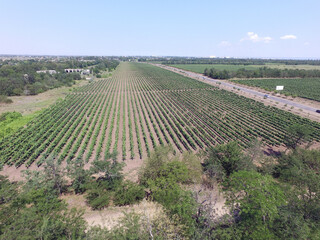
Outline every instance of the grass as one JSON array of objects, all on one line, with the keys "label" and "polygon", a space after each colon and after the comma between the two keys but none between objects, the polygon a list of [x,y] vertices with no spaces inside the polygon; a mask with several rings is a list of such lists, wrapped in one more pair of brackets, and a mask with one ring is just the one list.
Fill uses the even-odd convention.
[{"label": "grass", "polygon": [[57,100],[62,99],[69,93],[71,92],[73,87],[79,86],[83,85],[86,81],[76,81],[76,84],[71,87],[62,87],[53,89],[37,95],[31,96],[20,96],[8,97],[8,99],[12,100],[12,103],[6,104],[0,104],[0,114],[7,112],[18,112],[22,114],[22,117],[11,121],[6,121],[0,122],[0,139],[15,132],[18,129],[24,126],[51,105],[55,103]]},{"label": "grass", "polygon": [[284,68],[291,69],[303,69],[307,70],[316,69],[320,70],[320,66],[308,65],[292,65],[276,64],[256,65],[242,65],[222,64],[173,64],[175,65],[170,65],[170,66],[190,71],[198,73],[204,73],[205,68],[209,68],[207,69],[214,68],[220,70],[236,71],[239,69],[244,68],[247,70],[254,70],[261,67],[275,68],[282,69],[286,69]]},{"label": "grass", "polygon": [[76,84],[71,87],[62,87],[53,89],[37,95],[31,96],[18,96],[8,97],[8,99],[12,100],[12,103],[8,104],[0,103],[0,114],[7,112],[12,112],[14,111],[19,112],[23,115],[29,115],[48,107],[53,104],[59,99],[64,99],[65,96],[71,92],[74,87],[80,86],[88,82],[82,80],[80,81],[76,81]]},{"label": "grass", "polygon": [[38,111],[28,115],[22,116],[19,118],[12,120],[8,120],[0,122],[0,139],[14,132],[18,129],[25,126],[26,124],[39,115],[44,111],[44,109],[39,111]]}]

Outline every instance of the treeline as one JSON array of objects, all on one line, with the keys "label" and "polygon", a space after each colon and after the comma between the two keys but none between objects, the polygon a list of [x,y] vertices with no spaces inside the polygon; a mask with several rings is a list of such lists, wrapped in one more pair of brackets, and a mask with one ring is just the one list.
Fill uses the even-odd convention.
[{"label": "treeline", "polygon": [[116,68],[119,64],[119,61],[113,60],[103,60],[105,61],[100,61],[97,63],[95,65],[92,69],[93,73],[95,74],[99,74],[103,71],[111,71]]},{"label": "treeline", "polygon": [[293,69],[280,69],[263,67],[255,70],[248,70],[244,68],[242,68],[236,71],[220,70],[218,70],[214,68],[209,68],[211,69],[206,68],[204,71],[204,75],[212,78],[219,79],[242,78],[296,78],[294,77],[305,78],[320,77],[320,70],[315,70]]},{"label": "treeline", "polygon": [[1,68],[0,70],[0,95],[9,96],[31,95],[35,95],[45,91],[51,89],[63,86],[70,86],[74,84],[76,79],[80,81],[81,77],[79,73],[71,73],[69,74],[62,72],[54,74],[40,73],[41,74],[36,73],[24,74],[20,72],[15,72],[11,74],[5,76],[1,75]]},{"label": "treeline", "polygon": [[[72,68],[92,68],[93,73],[97,74],[102,71],[115,69],[119,63],[118,61],[114,60],[102,59],[98,58],[89,61],[71,60],[69,59],[61,61],[51,60],[52,61],[44,60],[43,61],[37,60],[29,60],[25,61],[9,60],[1,62],[0,69],[0,95],[7,96],[34,95],[46,91],[46,90],[63,86],[71,86],[75,80],[80,80],[82,76],[78,73],[65,73],[63,69]],[[36,73],[40,70],[55,70],[56,74],[42,73]],[[8,101],[5,97],[1,97],[2,102]]]},{"label": "treeline", "polygon": [[280,60],[270,59],[248,59],[226,58],[193,58],[172,57],[168,58],[150,58],[152,59],[145,58],[146,61],[161,61],[163,65],[164,63],[165,65],[184,64],[222,64],[243,65],[258,65],[273,64],[296,65],[320,65],[320,60],[284,60],[278,59]]}]

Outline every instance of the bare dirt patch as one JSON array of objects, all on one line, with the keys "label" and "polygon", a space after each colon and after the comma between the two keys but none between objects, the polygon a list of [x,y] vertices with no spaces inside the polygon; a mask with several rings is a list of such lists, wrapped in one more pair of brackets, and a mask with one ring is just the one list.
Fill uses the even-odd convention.
[{"label": "bare dirt patch", "polygon": [[70,209],[74,207],[75,208],[84,210],[85,212],[83,217],[87,222],[89,226],[98,226],[105,227],[110,229],[118,224],[119,220],[123,217],[125,213],[133,212],[140,214],[144,214],[150,217],[150,219],[157,216],[162,210],[162,208],[159,204],[145,200],[138,204],[120,207],[109,207],[100,211],[96,210],[92,210],[89,206],[86,205],[85,195],[77,195],[71,194],[73,195],[65,195],[60,198],[67,202]]}]

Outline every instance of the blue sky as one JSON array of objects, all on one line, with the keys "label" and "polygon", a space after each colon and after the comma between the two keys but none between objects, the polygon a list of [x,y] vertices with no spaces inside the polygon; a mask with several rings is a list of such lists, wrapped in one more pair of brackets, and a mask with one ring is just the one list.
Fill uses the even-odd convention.
[{"label": "blue sky", "polygon": [[254,0],[225,0],[191,1],[187,0],[155,1],[149,0],[131,1],[117,0],[111,1],[93,0],[89,1],[77,0],[57,0],[53,1],[43,0],[36,1],[32,0],[0,0],[0,19],[1,23],[0,46],[0,54],[78,55],[145,55],[168,56],[201,56],[271,58],[320,58],[320,0],[277,0]]}]

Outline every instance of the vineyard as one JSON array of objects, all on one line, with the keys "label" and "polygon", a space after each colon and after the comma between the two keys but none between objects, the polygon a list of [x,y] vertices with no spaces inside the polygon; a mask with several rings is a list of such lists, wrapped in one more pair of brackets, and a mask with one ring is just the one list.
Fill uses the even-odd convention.
[{"label": "vineyard", "polygon": [[252,139],[257,138],[270,145],[278,145],[282,144],[286,135],[285,129],[289,126],[296,123],[308,125],[313,129],[312,138],[320,141],[320,124],[263,104],[235,94],[151,65],[140,63],[130,63],[126,62],[119,65],[111,78],[100,80],[79,88],[68,95],[65,100],[59,102],[47,109],[25,127],[20,129],[15,133],[2,139],[0,143],[1,159],[2,164],[14,165],[18,167],[24,164],[28,166],[34,163],[40,165],[49,154],[57,154],[60,161],[71,161],[76,157],[83,157],[87,162],[97,159],[107,159],[112,154],[118,153],[118,159],[127,160],[131,159],[144,158],[149,155],[151,150],[158,145],[171,144],[178,153],[187,150],[194,151],[225,142],[236,140],[243,146],[247,146]]},{"label": "vineyard", "polygon": [[308,65],[294,65],[276,64],[254,65],[232,64],[169,64],[167,65],[185,70],[203,74],[205,69],[207,68],[208,69],[213,68],[220,71],[225,70],[229,71],[234,72],[238,71],[240,69],[253,70],[257,70],[258,68],[265,67],[276,69],[288,69],[292,70],[296,69],[311,70],[320,70],[320,66]]},{"label": "vineyard", "polygon": [[250,86],[259,87],[269,91],[274,91],[278,85],[284,86],[284,90],[281,92],[287,95],[297,96],[313,100],[320,101],[320,78],[296,78],[290,79],[286,79],[263,79],[241,80],[234,80],[234,82]]},{"label": "vineyard", "polygon": [[205,69],[215,68],[217,70],[221,70],[236,71],[243,68],[247,70],[254,70],[259,68],[260,67],[264,67],[264,65],[242,65],[224,64],[173,64],[175,65],[170,65],[170,66],[181,69],[198,73],[203,74]]}]

